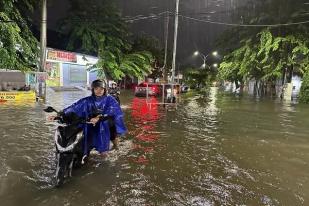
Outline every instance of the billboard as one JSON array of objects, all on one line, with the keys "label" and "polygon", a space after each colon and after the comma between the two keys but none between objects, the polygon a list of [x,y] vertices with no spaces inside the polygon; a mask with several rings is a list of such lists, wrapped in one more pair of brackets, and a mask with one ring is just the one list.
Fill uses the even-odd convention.
[{"label": "billboard", "polygon": [[76,63],[77,61],[77,55],[74,53],[62,51],[56,50],[48,50],[47,55],[47,59],[50,60],[54,60],[64,62],[71,62]]},{"label": "billboard", "polygon": [[46,85],[49,86],[60,86],[60,63],[51,62],[47,62],[46,65],[45,69],[47,74]]}]

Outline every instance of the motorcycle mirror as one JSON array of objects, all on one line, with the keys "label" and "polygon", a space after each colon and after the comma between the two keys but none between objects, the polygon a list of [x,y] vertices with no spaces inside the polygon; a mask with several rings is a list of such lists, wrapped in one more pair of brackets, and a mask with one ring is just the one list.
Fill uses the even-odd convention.
[{"label": "motorcycle mirror", "polygon": [[48,113],[54,112],[57,112],[53,107],[49,106],[43,110]]}]

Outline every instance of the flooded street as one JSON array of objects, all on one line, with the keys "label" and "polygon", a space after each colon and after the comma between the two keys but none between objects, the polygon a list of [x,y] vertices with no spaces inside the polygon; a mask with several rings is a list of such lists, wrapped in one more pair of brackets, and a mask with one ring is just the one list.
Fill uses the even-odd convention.
[{"label": "flooded street", "polygon": [[[121,101],[129,134],[121,141],[120,151],[112,151],[107,160],[95,160],[95,163],[74,171],[73,177],[66,182],[63,187],[58,189],[53,187],[53,176],[55,172],[55,152],[53,138],[54,126],[46,121],[46,115],[42,110],[46,105],[40,103],[18,104],[0,103],[0,153],[2,161],[0,163],[0,204],[4,206],[61,205],[71,206],[124,205],[269,205],[309,205],[309,105],[296,105],[268,99],[255,99],[225,95],[212,88],[209,98],[199,95],[186,94],[182,96],[177,108],[166,108],[156,104],[159,100],[150,98],[147,106],[146,99],[133,97],[132,91],[126,91],[121,94]],[[47,104],[59,109],[69,105],[86,94],[82,92],[51,92]]]}]

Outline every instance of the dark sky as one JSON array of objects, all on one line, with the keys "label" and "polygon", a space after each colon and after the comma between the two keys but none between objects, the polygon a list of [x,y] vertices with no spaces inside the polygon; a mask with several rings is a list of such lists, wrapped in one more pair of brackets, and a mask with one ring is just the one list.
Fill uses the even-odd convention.
[{"label": "dark sky", "polygon": [[[177,56],[178,61],[182,64],[201,64],[201,60],[192,56],[194,51],[199,50],[205,54],[209,53],[213,50],[216,50],[214,42],[216,38],[227,28],[223,26],[189,20],[182,17],[179,18],[179,32]],[[245,2],[242,0],[180,0],[180,13],[186,16],[194,17],[200,19],[218,21],[228,21],[229,12],[240,4],[237,2]],[[157,14],[168,10],[174,13],[175,9],[175,0],[117,0],[123,16],[127,18],[138,16],[148,16],[152,14]],[[136,21],[130,24],[130,28],[133,33],[136,34],[143,32],[157,37],[164,44],[164,18],[160,18],[158,19],[148,19]],[[57,28],[58,20],[64,16],[69,7],[68,0],[52,0],[48,5],[48,28],[53,30]],[[169,35],[169,47],[171,50],[173,43],[173,31],[174,20],[172,17],[170,20]],[[36,16],[38,20],[39,12],[37,12]]]},{"label": "dark sky", "polygon": [[[204,23],[190,20],[180,17],[179,23],[177,58],[181,64],[195,64],[200,65],[202,64],[202,60],[192,55],[197,49],[206,55],[211,51],[216,50],[215,45],[215,39],[227,28],[223,26]],[[180,0],[180,14],[200,19],[218,21],[226,21],[230,10],[237,6],[237,2],[241,0]],[[119,0],[120,7],[122,11],[123,16],[133,16],[142,15],[146,16],[153,13],[157,14],[168,10],[174,13],[175,9],[175,0]],[[142,20],[134,22],[131,26],[132,31],[135,33],[143,32],[154,35],[160,39],[163,44],[164,40],[164,19],[162,18],[155,20]],[[172,50],[173,43],[174,19],[170,19],[169,35],[169,46]]]}]

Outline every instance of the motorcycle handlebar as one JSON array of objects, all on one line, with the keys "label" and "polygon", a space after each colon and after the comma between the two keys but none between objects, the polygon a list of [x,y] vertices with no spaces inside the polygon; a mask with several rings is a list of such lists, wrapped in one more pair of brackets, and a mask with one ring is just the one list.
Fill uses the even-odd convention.
[{"label": "motorcycle handlebar", "polygon": [[112,116],[106,115],[108,114],[103,115],[99,113],[95,112],[88,118],[86,119],[78,117],[75,113],[64,114],[63,111],[58,111],[53,108],[53,107],[50,106],[44,109],[44,111],[48,113],[52,113],[53,112],[57,113],[57,116],[53,119],[60,123],[79,124],[92,124],[90,121],[90,119],[95,117],[99,117],[100,121],[105,121],[109,119],[112,119]]}]

